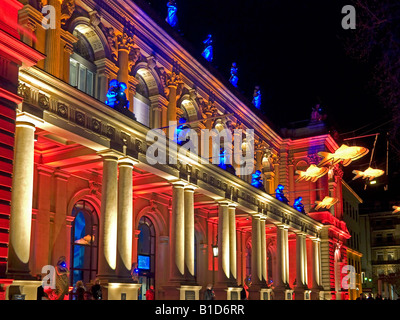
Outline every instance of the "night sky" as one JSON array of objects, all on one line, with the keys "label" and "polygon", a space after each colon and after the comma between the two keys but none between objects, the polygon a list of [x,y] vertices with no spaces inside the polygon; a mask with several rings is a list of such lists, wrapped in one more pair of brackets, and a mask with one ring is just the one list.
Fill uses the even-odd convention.
[{"label": "night sky", "polygon": [[[354,30],[344,30],[341,25],[344,16],[341,12],[343,6],[350,3],[345,0],[310,0],[304,1],[286,0],[177,0],[178,9],[179,33],[200,55],[203,49],[203,42],[209,33],[213,35],[214,58],[212,64],[222,75],[229,79],[231,63],[236,62],[239,69],[238,90],[251,101],[255,85],[260,85],[262,94],[262,111],[270,121],[280,127],[289,127],[295,123],[310,119],[311,109],[317,102],[324,107],[330,121],[344,138],[375,133],[386,128],[381,126],[388,118],[387,113],[379,101],[372,80],[372,66],[352,58],[346,52],[345,40],[351,40]],[[370,154],[355,165],[345,169],[345,177],[351,186],[364,195],[363,182],[351,181],[352,169],[364,170],[369,166]],[[384,169],[386,158],[386,138],[381,134],[378,139],[373,164]],[[167,14],[166,0],[148,0],[146,1],[164,20]],[[372,149],[374,137],[351,141]],[[378,184],[381,191],[384,184]],[[371,189],[375,195],[378,189]]]}]

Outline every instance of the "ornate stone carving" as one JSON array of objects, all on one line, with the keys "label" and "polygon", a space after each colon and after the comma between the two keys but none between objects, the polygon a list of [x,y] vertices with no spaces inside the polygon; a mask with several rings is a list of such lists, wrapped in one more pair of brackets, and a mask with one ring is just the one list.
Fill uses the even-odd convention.
[{"label": "ornate stone carving", "polygon": [[123,33],[118,35],[117,38],[118,51],[119,50],[126,50],[129,52],[133,46],[134,45],[133,36],[133,35],[129,30],[125,29],[124,29]]},{"label": "ornate stone carving", "polygon": [[101,17],[100,13],[95,10],[94,10],[90,12],[89,13],[90,25],[94,26],[92,27],[96,27],[100,24],[101,18]]},{"label": "ornate stone carving", "polygon": [[49,110],[50,104],[49,97],[44,94],[40,93],[39,92],[38,99],[38,103],[40,107],[47,110],[48,108]]},{"label": "ornate stone carving", "polygon": [[141,55],[140,48],[132,46],[129,52],[129,61],[128,63],[129,73],[131,73],[133,68],[134,67],[136,63],[139,59]]},{"label": "ornate stone carving", "polygon": [[75,114],[75,121],[78,125],[85,126],[85,114],[79,111],[76,111]]},{"label": "ornate stone carving", "polygon": [[115,138],[115,128],[109,125],[107,127],[106,134],[108,138],[113,139]]},{"label": "ornate stone carving", "polygon": [[110,51],[112,59],[115,61],[116,61],[118,56],[117,45],[117,37],[116,37],[114,29],[111,27],[110,28],[104,27],[103,30],[104,35],[106,36]]},{"label": "ornate stone carving", "polygon": [[75,9],[75,0],[63,0],[61,6],[61,15],[60,20],[61,18],[61,23],[63,26],[72,15]]},{"label": "ornate stone carving", "polygon": [[68,108],[65,104],[61,103],[58,103],[57,108],[57,114],[60,116],[64,118],[68,118]]},{"label": "ornate stone carving", "polygon": [[100,121],[96,119],[92,119],[92,130],[96,132],[97,133],[101,133],[101,123]]},{"label": "ornate stone carving", "polygon": [[29,101],[31,95],[31,91],[30,87],[26,86],[26,84],[24,83],[19,82],[17,92],[17,94],[23,98],[25,102],[26,101]]},{"label": "ornate stone carving", "polygon": [[94,195],[99,194],[101,189],[101,184],[98,183],[94,181],[89,181],[89,185],[90,193]]}]

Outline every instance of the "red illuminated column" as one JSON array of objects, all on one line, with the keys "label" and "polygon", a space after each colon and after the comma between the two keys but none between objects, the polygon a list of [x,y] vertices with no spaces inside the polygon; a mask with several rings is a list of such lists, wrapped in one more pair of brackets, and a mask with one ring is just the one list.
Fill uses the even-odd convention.
[{"label": "red illuminated column", "polygon": [[312,254],[313,258],[312,279],[313,283],[312,284],[312,297],[314,300],[318,299],[318,295],[319,291],[321,288],[321,249],[320,244],[321,242],[319,238],[312,238],[312,250],[313,250]]},{"label": "red illuminated column", "polygon": [[268,283],[267,266],[267,259],[266,238],[265,221],[266,221],[265,217],[261,217],[260,221],[261,237],[261,264],[262,278],[263,284],[264,284]]},{"label": "red illuminated column", "polygon": [[261,284],[262,280],[262,270],[261,255],[262,257],[261,248],[261,237],[262,237],[260,217],[253,214],[252,219],[252,244],[251,267],[251,274],[252,284],[257,285]]},{"label": "red illuminated column", "polygon": [[118,203],[118,156],[111,152],[102,154],[103,160],[102,194],[101,205],[101,211],[99,231],[99,247],[98,270],[98,276],[103,279],[107,280],[115,276],[116,264],[117,236],[117,225]]},{"label": "red illuminated column", "polygon": [[34,154],[34,137],[35,125],[43,122],[42,120],[24,113],[17,115],[15,140],[11,203],[11,208],[9,240],[9,244],[8,267],[7,271],[8,275],[17,279],[23,279],[30,278],[29,262],[30,256],[32,213]]},{"label": "red illuminated column", "polygon": [[299,231],[296,235],[296,291],[295,289],[296,295],[295,294],[296,300],[304,300],[304,292],[307,288],[307,273],[306,238],[306,234]]},{"label": "red illuminated column", "polygon": [[117,233],[117,251],[116,272],[118,277],[125,279],[131,279],[130,273],[132,260],[132,247],[133,225],[133,181],[132,176],[133,166],[136,162],[132,159],[128,157],[124,157],[119,160],[118,166],[119,168],[118,191],[118,210]]}]

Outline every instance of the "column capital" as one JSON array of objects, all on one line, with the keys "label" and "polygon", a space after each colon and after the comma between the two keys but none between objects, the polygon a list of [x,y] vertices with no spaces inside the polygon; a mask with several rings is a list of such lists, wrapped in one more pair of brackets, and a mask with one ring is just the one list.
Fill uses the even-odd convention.
[{"label": "column capital", "polygon": [[133,158],[128,156],[125,156],[118,159],[118,165],[121,166],[126,166],[133,167],[133,166],[138,164],[139,162],[139,161]]},{"label": "column capital", "polygon": [[321,239],[318,237],[312,236],[308,237],[314,242],[321,242]]},{"label": "column capital", "polygon": [[108,149],[104,149],[106,150],[98,151],[97,154],[104,158],[111,160],[115,159],[117,161],[121,158],[125,157],[125,155],[124,154],[114,150]]},{"label": "column capital", "polygon": [[25,112],[19,112],[17,111],[16,121],[16,125],[17,127],[22,126],[34,127],[34,128],[41,124],[42,124],[46,121],[35,116]]},{"label": "column capital", "polygon": [[285,224],[281,223],[277,223],[279,224],[275,224],[277,228],[282,229],[287,229],[288,231],[289,227],[289,226]]},{"label": "column capital", "polygon": [[54,175],[56,179],[61,180],[65,180],[65,181],[72,175],[68,173],[67,173],[57,170],[55,172],[54,170]]},{"label": "column capital", "polygon": [[189,183],[185,185],[184,188],[185,191],[190,191],[194,192],[198,187],[195,185]]},{"label": "column capital", "polygon": [[49,167],[42,165],[38,165],[37,167],[38,173],[42,175],[51,176],[53,174],[54,170],[54,168]]},{"label": "column capital", "polygon": [[184,188],[187,183],[185,181],[181,180],[175,180],[177,181],[172,181],[171,184],[173,187],[178,188]]}]

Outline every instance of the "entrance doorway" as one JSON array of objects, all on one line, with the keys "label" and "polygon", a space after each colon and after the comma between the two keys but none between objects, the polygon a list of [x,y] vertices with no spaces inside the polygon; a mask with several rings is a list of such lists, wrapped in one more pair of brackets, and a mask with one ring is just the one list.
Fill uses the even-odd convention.
[{"label": "entrance doorway", "polygon": [[139,222],[138,230],[140,230],[138,241],[137,255],[138,267],[138,274],[139,282],[141,286],[139,293],[139,300],[146,300],[146,292],[152,285],[155,291],[155,230],[154,226],[152,222],[147,216],[143,216]]}]

